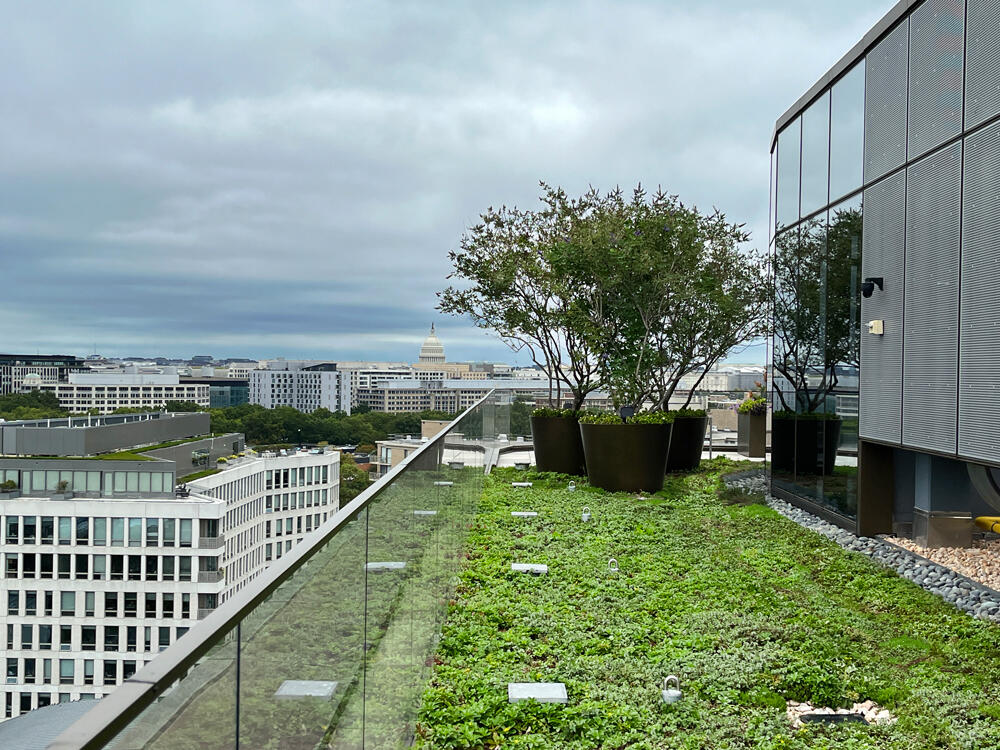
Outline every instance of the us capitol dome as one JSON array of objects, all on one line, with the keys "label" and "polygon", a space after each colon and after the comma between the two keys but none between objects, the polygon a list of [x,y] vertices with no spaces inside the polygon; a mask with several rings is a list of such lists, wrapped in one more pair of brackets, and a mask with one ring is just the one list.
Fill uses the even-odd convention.
[{"label": "us capitol dome", "polygon": [[431,324],[430,333],[424,341],[419,354],[419,364],[442,364],[446,362],[445,354],[443,345],[435,334],[434,324]]}]

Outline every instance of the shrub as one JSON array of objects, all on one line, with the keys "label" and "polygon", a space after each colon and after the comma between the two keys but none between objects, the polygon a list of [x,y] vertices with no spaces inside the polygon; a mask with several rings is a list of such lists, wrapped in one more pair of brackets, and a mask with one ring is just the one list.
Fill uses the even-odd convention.
[{"label": "shrub", "polygon": [[9,492],[17,489],[18,485],[14,480],[6,480],[0,484],[0,491]]},{"label": "shrub", "polygon": [[577,413],[570,409],[564,409],[544,407],[538,407],[532,411],[531,416],[536,417],[570,418],[576,417]]},{"label": "shrub", "polygon": [[69,482],[66,480],[60,480],[56,486],[56,493],[66,493],[69,488]]},{"label": "shrub", "polygon": [[582,424],[622,424],[623,420],[616,414],[611,412],[605,412],[601,413],[596,413],[584,414],[580,416],[579,421]]},{"label": "shrub", "polygon": [[767,405],[766,398],[759,397],[757,398],[746,398],[740,405],[738,411],[741,414],[745,414],[755,416],[760,416],[766,414]]},{"label": "shrub", "polygon": [[228,460],[224,457],[220,457],[216,459],[218,464],[223,464],[228,463]]}]

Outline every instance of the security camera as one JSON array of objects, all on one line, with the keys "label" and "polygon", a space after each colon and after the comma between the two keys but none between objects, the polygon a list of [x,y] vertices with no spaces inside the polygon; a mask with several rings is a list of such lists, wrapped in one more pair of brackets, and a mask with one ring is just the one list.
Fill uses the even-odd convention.
[{"label": "security camera", "polygon": [[883,277],[870,277],[865,279],[861,285],[861,290],[863,297],[870,298],[872,295],[876,286],[877,286],[881,292],[884,289],[883,284]]}]

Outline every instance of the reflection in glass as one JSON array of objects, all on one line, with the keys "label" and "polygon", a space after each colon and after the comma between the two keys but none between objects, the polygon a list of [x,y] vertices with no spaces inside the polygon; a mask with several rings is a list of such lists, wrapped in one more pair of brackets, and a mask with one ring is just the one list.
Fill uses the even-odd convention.
[{"label": "reflection in glass", "polygon": [[778,136],[777,191],[776,223],[779,228],[796,222],[799,217],[799,174],[801,139],[801,119],[796,117]]},{"label": "reflection in glass", "polygon": [[826,206],[828,201],[829,132],[830,122],[830,95],[829,91],[808,107],[802,116],[801,216],[806,216]]},{"label": "reflection in glass", "polygon": [[830,139],[830,198],[834,200],[861,187],[863,179],[864,143],[864,94],[865,80],[864,60],[862,60],[832,88]]},{"label": "reflection in glass", "polygon": [[839,453],[856,450],[860,326],[858,292],[861,246],[861,208],[859,196],[793,230],[777,235],[774,258],[775,289],[773,351],[772,479],[777,487],[830,507],[849,517],[857,514],[854,460]]}]

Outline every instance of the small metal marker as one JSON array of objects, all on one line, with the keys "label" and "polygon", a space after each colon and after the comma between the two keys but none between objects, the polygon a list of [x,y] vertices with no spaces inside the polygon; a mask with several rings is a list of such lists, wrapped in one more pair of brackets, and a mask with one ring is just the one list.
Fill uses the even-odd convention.
[{"label": "small metal marker", "polygon": [[532,487],[534,483],[530,482],[512,482],[511,485],[516,488],[525,488]]},{"label": "small metal marker", "polygon": [[619,572],[618,562],[617,562],[616,558],[610,558],[608,562],[608,572],[615,574]]},{"label": "small metal marker", "polygon": [[569,492],[573,492],[577,489],[576,485],[574,481],[570,481],[567,488]]},{"label": "small metal marker", "polygon": [[538,516],[538,513],[533,511],[514,511],[510,513],[514,517],[522,517],[520,518],[534,517]]},{"label": "small metal marker", "polygon": [[591,515],[590,511],[589,506],[584,506],[581,516],[581,520],[585,523],[589,522]]},{"label": "small metal marker", "polygon": [[309,698],[317,698],[329,700],[333,695],[338,685],[337,681],[285,680],[274,695],[275,698],[282,699]]},{"label": "small metal marker", "polygon": [[435,481],[433,486],[448,487],[453,486],[454,483],[451,481]]},{"label": "small metal marker", "polygon": [[[679,678],[675,675],[669,675],[663,679],[663,685],[661,693],[664,704],[672,704],[678,702],[682,697],[682,693],[679,686]],[[670,687],[671,681],[675,687]]]},{"label": "small metal marker", "polygon": [[554,703],[567,704],[568,698],[565,683],[508,683],[508,697],[509,703],[516,703],[523,700],[535,700],[541,703]]},{"label": "small metal marker", "polygon": [[433,516],[437,514],[437,510],[414,510],[413,513],[416,516]]},{"label": "small metal marker", "polygon": [[534,564],[512,563],[510,569],[514,572],[526,572],[538,575],[547,574],[548,570],[548,566],[544,564]]},{"label": "small metal marker", "polygon": [[401,570],[405,568],[407,562],[399,561],[388,561],[384,562],[370,562],[366,564],[366,570],[376,572],[390,570]]}]

